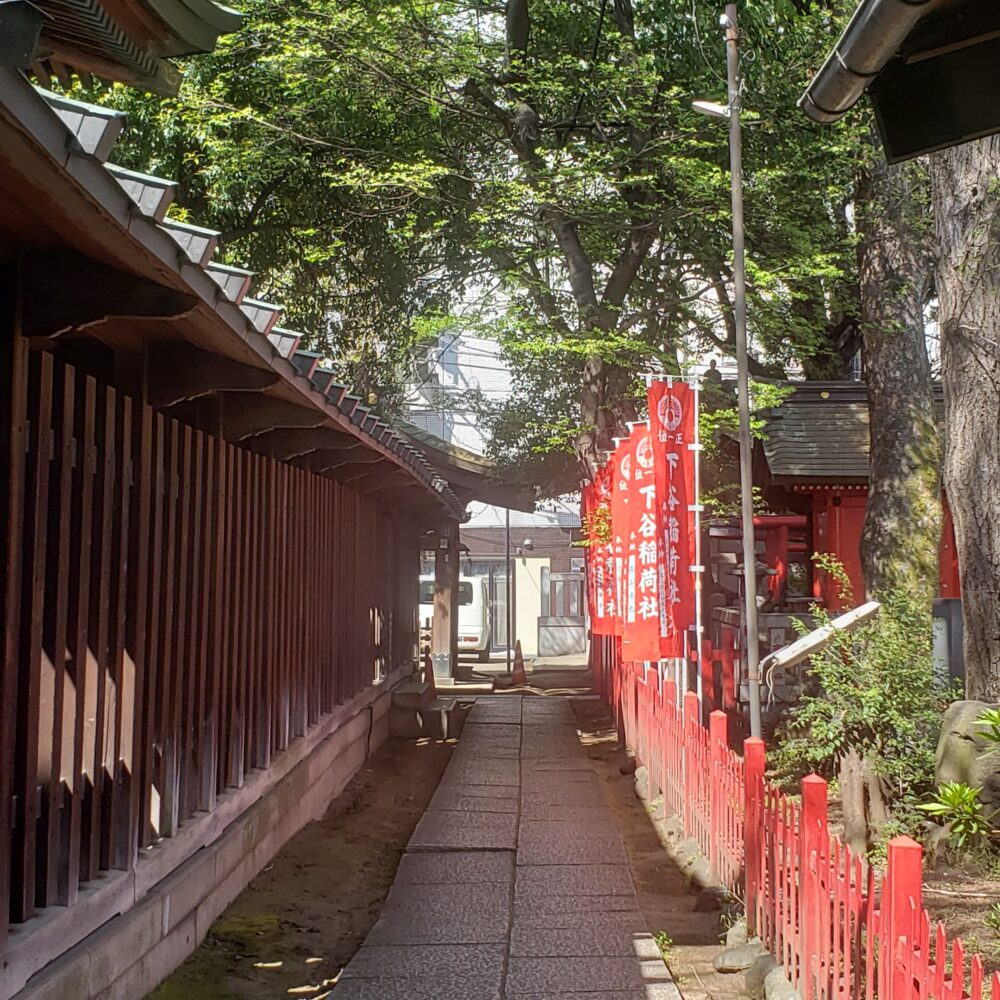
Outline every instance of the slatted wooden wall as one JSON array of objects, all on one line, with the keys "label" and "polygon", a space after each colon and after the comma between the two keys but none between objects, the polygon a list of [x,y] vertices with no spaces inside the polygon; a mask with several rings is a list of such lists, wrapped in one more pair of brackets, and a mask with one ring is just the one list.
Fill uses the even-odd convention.
[{"label": "slatted wooden wall", "polygon": [[82,885],[107,870],[130,868],[140,847],[172,835],[198,811],[211,810],[221,791],[236,786],[333,709],[411,655],[416,616],[416,540],[374,503],[336,482],[241,449],[144,406],[16,339],[2,346],[1,460],[11,483],[0,504],[4,561],[0,568],[3,658],[0,680],[0,959],[9,926],[52,904],[72,905]]}]

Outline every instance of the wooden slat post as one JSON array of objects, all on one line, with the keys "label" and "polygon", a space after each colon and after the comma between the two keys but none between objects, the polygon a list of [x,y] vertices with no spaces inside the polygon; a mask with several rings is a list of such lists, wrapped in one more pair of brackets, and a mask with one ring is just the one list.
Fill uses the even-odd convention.
[{"label": "wooden slat post", "polygon": [[827,957],[823,950],[821,928],[823,924],[822,908],[826,903],[822,867],[827,861],[829,846],[827,814],[827,782],[813,773],[802,780],[801,830],[800,834],[801,852],[799,869],[800,889],[801,978],[800,989],[804,1000],[812,1000],[819,996],[820,965]]},{"label": "wooden slat post", "polygon": [[683,734],[684,802],[684,831],[687,838],[695,835],[694,817],[696,800],[698,793],[698,776],[696,772],[696,757],[692,735],[695,726],[701,726],[699,704],[696,692],[686,691],[683,701]]},{"label": "wooden slat post", "polygon": [[922,910],[922,850],[919,844],[911,838],[903,836],[892,839],[888,845],[887,872],[883,889],[880,944],[880,978],[884,983],[884,992],[880,993],[884,1000],[915,1000],[912,969],[915,951],[918,945],[916,938],[917,918]]},{"label": "wooden slat post", "polygon": [[7,486],[0,488],[0,550],[4,561],[0,573],[0,742],[0,955],[4,949],[7,936],[11,882],[12,830],[11,806],[14,793],[14,747],[18,690],[18,650],[20,626],[21,575],[23,535],[24,468],[27,427],[27,344],[19,334],[19,273],[19,268],[0,277],[0,472]]},{"label": "wooden slat post", "polygon": [[716,882],[724,883],[724,870],[722,864],[722,854],[725,838],[725,790],[723,782],[723,771],[725,756],[728,750],[728,718],[724,712],[715,709],[709,716],[710,759],[711,763],[709,799],[710,805],[710,819],[709,842],[711,846],[710,864]]},{"label": "wooden slat post", "polygon": [[760,934],[758,907],[762,873],[763,803],[765,766],[765,745],[763,740],[756,736],[744,740],[745,845],[746,915],[749,935]]},{"label": "wooden slat post", "polygon": [[435,666],[435,673],[441,676],[454,677],[457,664],[459,575],[458,523],[450,522],[438,531],[435,555],[435,571],[432,631],[432,660]]}]

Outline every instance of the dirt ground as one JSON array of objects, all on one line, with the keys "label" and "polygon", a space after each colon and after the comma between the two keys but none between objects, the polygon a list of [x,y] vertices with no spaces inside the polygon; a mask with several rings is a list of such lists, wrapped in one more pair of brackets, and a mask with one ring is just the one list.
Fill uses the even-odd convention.
[{"label": "dirt ground", "polygon": [[943,921],[950,936],[962,938],[968,954],[979,952],[982,956],[987,974],[1000,970],[1000,929],[987,923],[994,905],[1000,903],[1000,880],[942,866],[936,872],[926,873],[924,883],[924,903],[932,919]]},{"label": "dirt ground", "polygon": [[219,918],[198,950],[150,995],[148,1000],[274,1000],[278,997],[300,997],[319,1000],[329,994],[339,972],[358,948],[377,918],[410,835],[438,784],[454,744],[389,740],[358,773],[324,818],[301,831]]},{"label": "dirt ground", "polygon": [[603,780],[606,795],[622,834],[641,908],[651,933],[658,938],[666,961],[686,1000],[727,1000],[746,997],[743,974],[722,974],[715,971],[711,962],[723,947],[724,930],[719,912],[695,913],[694,909],[696,898],[684,875],[668,854],[651,810],[635,796],[632,775],[622,775],[621,770],[626,761],[606,706],[595,698],[578,698],[573,700],[581,737],[597,773]]}]

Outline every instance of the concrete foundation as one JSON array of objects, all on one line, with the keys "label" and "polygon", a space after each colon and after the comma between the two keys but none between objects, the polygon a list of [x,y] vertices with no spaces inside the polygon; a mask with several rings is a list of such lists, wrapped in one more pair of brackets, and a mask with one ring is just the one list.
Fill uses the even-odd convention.
[{"label": "concrete foundation", "polygon": [[293,835],[308,823],[321,817],[367,758],[389,737],[388,715],[392,688],[412,672],[407,666],[339,708],[274,760],[270,769],[250,776],[242,787],[220,795],[214,811],[185,826],[177,836],[142,854],[134,871],[113,873],[89,886],[72,908],[52,910],[14,931],[0,973],[0,1000],[140,1000],[199,946],[213,922]]}]

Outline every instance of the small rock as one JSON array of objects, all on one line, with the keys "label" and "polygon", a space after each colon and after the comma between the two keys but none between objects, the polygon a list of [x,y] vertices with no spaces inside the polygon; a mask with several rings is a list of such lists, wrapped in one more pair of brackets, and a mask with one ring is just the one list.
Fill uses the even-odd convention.
[{"label": "small rock", "polygon": [[776,964],[766,975],[763,983],[765,1000],[800,1000],[799,995],[785,974],[783,967]]},{"label": "small rock", "polygon": [[635,770],[633,775],[635,795],[642,801],[649,801],[650,793],[648,770],[645,765],[638,765]]},{"label": "small rock", "polygon": [[676,814],[663,819],[662,824],[662,829],[665,836],[675,840],[683,836],[684,831],[683,826],[683,822]]},{"label": "small rock", "polygon": [[[699,894],[695,907],[695,912],[709,912],[721,909],[727,894],[722,889],[723,897],[705,896],[706,892],[710,894],[715,893],[719,888],[716,884],[709,862],[704,857],[698,856],[685,866],[684,873],[692,884],[702,890]],[[706,901],[698,908],[704,896]],[[712,902],[707,901],[712,898]]]},{"label": "small rock", "polygon": [[748,933],[745,920],[738,920],[729,927],[726,933],[726,949],[737,947],[748,943]]},{"label": "small rock", "polygon": [[745,978],[747,994],[754,1000],[765,1000],[765,980],[767,976],[778,965],[770,954],[765,953],[756,958],[747,970]]},{"label": "small rock", "polygon": [[711,884],[702,888],[695,901],[694,912],[701,913],[720,911],[729,903],[730,896],[727,890],[720,886]]},{"label": "small rock", "polygon": [[732,973],[744,971],[750,967],[761,955],[766,954],[760,940],[755,940],[731,949],[727,948],[713,960],[713,967],[718,971],[724,973]]}]

